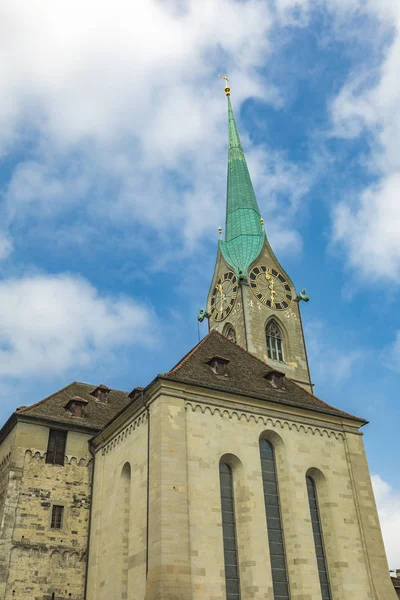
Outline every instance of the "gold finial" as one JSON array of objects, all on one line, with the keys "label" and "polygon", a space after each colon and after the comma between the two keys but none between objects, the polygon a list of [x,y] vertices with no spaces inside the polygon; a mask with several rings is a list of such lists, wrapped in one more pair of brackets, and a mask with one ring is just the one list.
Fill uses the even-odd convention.
[{"label": "gold finial", "polygon": [[264,225],[264,220],[262,217],[260,220],[261,225]]},{"label": "gold finial", "polygon": [[220,237],[222,234],[222,227],[219,227],[218,230]]},{"label": "gold finial", "polygon": [[225,88],[224,86],[225,93],[227,97],[230,96],[230,86],[229,88],[228,83],[229,79],[225,76],[221,74],[218,75],[223,79],[225,83]]}]

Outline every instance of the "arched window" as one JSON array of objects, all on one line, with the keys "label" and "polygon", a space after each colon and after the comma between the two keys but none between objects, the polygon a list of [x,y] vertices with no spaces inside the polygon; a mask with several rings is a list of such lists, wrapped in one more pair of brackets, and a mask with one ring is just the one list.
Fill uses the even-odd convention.
[{"label": "arched window", "polygon": [[279,496],[276,473],[276,467],[274,450],[271,444],[265,440],[260,440],[260,452],[265,505],[267,522],[268,538],[270,553],[274,598],[281,600],[290,600],[287,572],[286,557],[281,518]]},{"label": "arched window", "polygon": [[238,564],[235,517],[234,506],[233,483],[232,471],[229,465],[224,463],[220,463],[220,479],[221,505],[223,536],[224,557],[225,571],[226,593],[226,600],[240,600],[240,586]]},{"label": "arched window", "polygon": [[319,577],[321,589],[322,600],[331,600],[331,595],[328,574],[325,554],[322,533],[317,497],[316,485],[314,481],[311,477],[307,476],[306,479],[309,504],[310,507],[311,519],[315,548],[318,566]]},{"label": "arched window", "polygon": [[234,328],[231,324],[227,323],[224,328],[223,330],[223,334],[226,338],[234,343],[236,343],[236,333]]},{"label": "arched window", "polygon": [[280,329],[276,321],[272,319],[268,323],[266,327],[266,337],[267,349],[268,357],[274,360],[284,362],[283,351],[282,334]]}]

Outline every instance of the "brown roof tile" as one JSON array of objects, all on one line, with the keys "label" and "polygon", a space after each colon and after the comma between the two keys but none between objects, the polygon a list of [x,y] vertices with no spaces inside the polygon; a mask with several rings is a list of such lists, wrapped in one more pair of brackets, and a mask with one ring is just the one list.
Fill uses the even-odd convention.
[{"label": "brown roof tile", "polygon": [[[265,374],[273,369],[253,355],[229,340],[219,333],[213,330],[178,363],[172,369],[160,377],[232,393],[236,393],[287,405],[295,406],[319,412],[357,420],[367,423],[364,419],[351,415],[324,402],[287,378],[285,378],[285,389],[275,389],[265,378]],[[228,377],[216,376],[207,363],[213,356],[222,356],[229,359]]]},{"label": "brown roof tile", "polygon": [[[94,429],[98,430],[103,428],[121,409],[125,407],[130,400],[127,392],[116,390],[110,391],[107,403],[100,402],[90,394],[97,386],[78,382],[74,382],[44,399],[28,407],[17,408],[16,415],[23,415],[55,422],[62,424]],[[82,417],[73,417],[65,407],[69,400],[78,396],[87,402],[84,407]]]}]

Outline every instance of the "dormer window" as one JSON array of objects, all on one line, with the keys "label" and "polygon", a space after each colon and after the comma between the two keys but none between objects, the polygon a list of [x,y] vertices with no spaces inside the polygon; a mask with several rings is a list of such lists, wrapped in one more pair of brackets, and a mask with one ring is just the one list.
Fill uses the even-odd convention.
[{"label": "dormer window", "polygon": [[93,390],[90,394],[96,398],[99,402],[102,402],[107,403],[109,398],[110,388],[102,384],[101,383],[98,387]]},{"label": "dormer window", "polygon": [[83,409],[88,403],[88,401],[78,396],[76,396],[71,399],[68,402],[65,406],[66,409],[70,412],[71,416],[78,417],[82,417],[83,415]]},{"label": "dormer window", "polygon": [[228,377],[228,367],[229,359],[219,356],[213,356],[207,363],[216,376]]},{"label": "dormer window", "polygon": [[285,374],[279,371],[273,370],[267,373],[267,374],[263,376],[269,381],[270,385],[276,389],[285,389],[284,384],[284,380]]}]

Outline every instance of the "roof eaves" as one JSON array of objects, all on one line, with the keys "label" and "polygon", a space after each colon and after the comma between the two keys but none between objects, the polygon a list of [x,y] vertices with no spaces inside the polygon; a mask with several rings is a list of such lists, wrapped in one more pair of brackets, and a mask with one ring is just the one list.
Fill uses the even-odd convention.
[{"label": "roof eaves", "polygon": [[235,395],[247,398],[253,398],[265,402],[270,402],[281,406],[283,405],[311,412],[315,411],[322,414],[326,414],[330,416],[341,418],[346,418],[358,421],[364,421],[361,419],[344,412],[341,414],[335,413],[316,406],[310,407],[303,406],[297,403],[289,401],[285,399],[274,400],[269,398],[267,400],[266,398],[250,392],[246,392],[246,393],[234,390],[225,390],[217,386],[208,385],[197,382],[192,382],[175,377],[168,377],[168,373],[157,377],[162,380],[172,381],[187,386],[199,387],[203,389],[213,389],[213,390],[231,395]]}]

